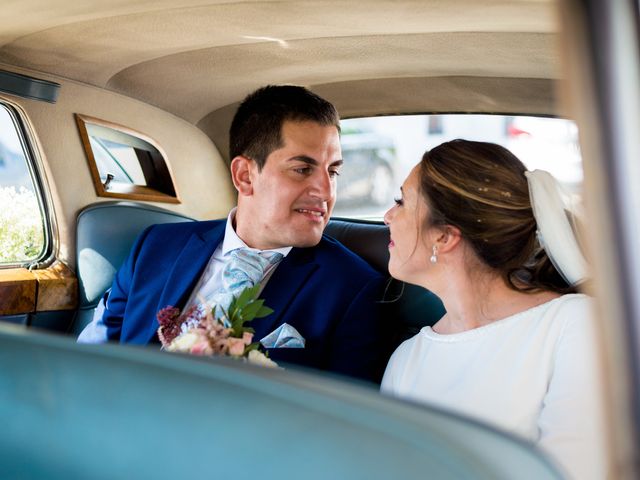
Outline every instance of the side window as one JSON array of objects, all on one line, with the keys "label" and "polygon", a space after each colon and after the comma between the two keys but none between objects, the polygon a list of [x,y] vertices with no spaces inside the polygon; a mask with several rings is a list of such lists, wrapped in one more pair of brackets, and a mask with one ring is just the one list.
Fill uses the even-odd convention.
[{"label": "side window", "polygon": [[180,203],[165,156],[158,145],[154,141],[140,133],[125,127],[82,115],[76,114],[76,119],[93,179],[97,196],[175,203]]},{"label": "side window", "polygon": [[0,267],[27,266],[44,259],[47,255],[49,248],[48,236],[45,227],[45,217],[41,194],[37,186],[35,171],[17,111],[10,106],[0,102]]}]

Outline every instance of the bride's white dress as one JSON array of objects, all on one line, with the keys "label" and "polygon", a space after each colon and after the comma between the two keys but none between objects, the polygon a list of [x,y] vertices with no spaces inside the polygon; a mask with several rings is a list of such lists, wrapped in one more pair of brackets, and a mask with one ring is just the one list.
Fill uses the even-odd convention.
[{"label": "bride's white dress", "polygon": [[397,396],[446,408],[487,422],[533,441],[552,456],[571,479],[604,479],[606,474],[605,436],[600,401],[600,371],[597,360],[594,329],[590,313],[590,299],[584,295],[570,294],[482,327],[457,334],[439,335],[428,326],[398,347],[389,362],[382,383],[381,391]]}]

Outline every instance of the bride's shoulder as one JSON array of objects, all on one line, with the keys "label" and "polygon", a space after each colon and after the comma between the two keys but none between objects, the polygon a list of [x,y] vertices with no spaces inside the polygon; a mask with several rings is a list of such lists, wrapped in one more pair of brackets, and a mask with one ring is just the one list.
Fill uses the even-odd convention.
[{"label": "bride's shoulder", "polygon": [[396,348],[391,357],[392,360],[398,360],[406,357],[411,355],[414,350],[419,347],[421,340],[422,331],[426,328],[431,328],[429,327],[423,327],[423,329],[413,336],[405,340]]},{"label": "bride's shoulder", "polygon": [[545,316],[555,328],[551,328],[557,332],[558,339],[562,342],[565,342],[571,339],[592,337],[595,333],[595,318],[592,312],[594,307],[594,299],[584,294],[565,294],[551,302],[551,304],[545,313]]},{"label": "bride's shoulder", "polygon": [[571,294],[565,294],[549,302],[549,312],[564,318],[571,318],[576,317],[580,318],[585,317],[589,317],[594,304],[594,299],[584,294],[578,293]]}]

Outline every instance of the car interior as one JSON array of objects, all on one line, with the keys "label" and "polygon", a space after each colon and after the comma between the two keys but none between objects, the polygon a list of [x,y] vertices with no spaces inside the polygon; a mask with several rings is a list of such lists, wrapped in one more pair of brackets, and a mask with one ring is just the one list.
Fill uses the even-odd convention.
[{"label": "car interior", "polygon": [[[7,368],[0,378],[0,414],[7,427],[0,437],[0,478],[166,478],[211,471],[192,459],[209,456],[227,474],[245,447],[255,474],[297,476],[303,467],[307,478],[405,478],[431,469],[434,478],[562,478],[536,449],[486,426],[446,412],[380,397],[372,386],[307,371],[267,372],[226,361],[212,362],[119,345],[88,346],[75,344],[138,234],[151,224],[225,218],[237,201],[229,170],[228,126],[240,102],[249,93],[266,84],[301,84],[335,104],[342,119],[423,114],[477,114],[566,118],[577,122],[584,170],[584,196],[591,224],[586,235],[593,258],[594,281],[588,292],[597,298],[599,318],[613,319],[601,331],[602,364],[606,366],[611,478],[634,478],[639,471],[637,456],[640,347],[637,337],[639,312],[633,230],[631,182],[636,171],[628,165],[639,148],[631,140],[640,110],[633,84],[638,75],[637,35],[640,23],[637,1],[517,0],[368,0],[357,2],[330,0],[110,0],[75,3],[63,0],[24,0],[3,5],[0,20],[0,211],[33,202],[40,241],[27,256],[4,257],[10,244],[2,229],[17,231],[20,217],[0,216],[0,284],[0,358]],[[381,218],[364,218],[342,214],[331,219],[325,230],[389,279],[383,305],[397,344],[443,316],[443,303],[430,291],[392,279],[387,270],[389,233]],[[263,435],[251,436],[253,430],[288,439],[292,458],[283,458]],[[231,439],[213,453],[207,446],[218,428]],[[235,410],[232,418],[201,415],[207,409]],[[151,405],[147,410],[125,410],[131,402]],[[172,464],[161,457],[170,453],[182,459]],[[368,192],[361,202],[382,202]],[[204,400],[224,391],[212,405]],[[144,444],[137,458],[131,451]],[[187,410],[176,418],[173,409]]]}]

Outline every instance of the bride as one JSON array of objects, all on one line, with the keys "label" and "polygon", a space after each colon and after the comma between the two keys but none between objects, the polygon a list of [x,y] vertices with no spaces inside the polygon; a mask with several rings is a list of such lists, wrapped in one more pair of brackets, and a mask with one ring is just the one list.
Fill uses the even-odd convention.
[{"label": "bride", "polygon": [[441,297],[447,312],[433,327],[424,327],[417,335],[403,343],[391,357],[381,385],[382,392],[416,401],[434,404],[487,422],[531,440],[548,453],[571,479],[600,479],[606,476],[606,460],[595,333],[591,315],[591,300],[572,286],[585,279],[585,266],[554,181],[546,171],[527,172],[523,164],[505,148],[489,143],[455,140],[429,150],[403,183],[400,197],[384,217],[391,233],[389,271],[395,278],[425,287]]}]

